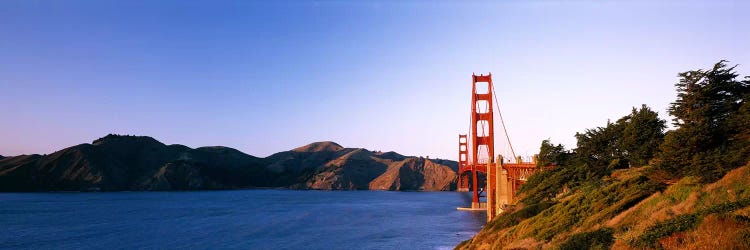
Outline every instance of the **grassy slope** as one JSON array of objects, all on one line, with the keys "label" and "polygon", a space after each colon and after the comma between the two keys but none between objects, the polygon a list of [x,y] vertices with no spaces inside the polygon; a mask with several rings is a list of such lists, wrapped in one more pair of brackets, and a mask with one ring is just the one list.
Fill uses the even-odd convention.
[{"label": "grassy slope", "polygon": [[491,222],[474,238],[459,245],[459,249],[494,249],[527,248],[579,249],[583,248],[644,249],[656,248],[675,249],[713,248],[718,249],[750,249],[750,179],[750,164],[730,172],[717,182],[709,184],[700,184],[694,177],[687,177],[669,186],[649,178],[650,167],[618,170],[598,183],[590,185],[559,198],[558,202],[537,204],[520,208],[513,212],[499,217]]}]

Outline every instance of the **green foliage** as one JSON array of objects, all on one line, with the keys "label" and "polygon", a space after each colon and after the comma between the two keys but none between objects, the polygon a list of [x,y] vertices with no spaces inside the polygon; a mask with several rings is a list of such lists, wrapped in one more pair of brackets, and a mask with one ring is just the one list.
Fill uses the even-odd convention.
[{"label": "green foliage", "polygon": [[487,228],[490,228],[492,230],[499,230],[516,225],[522,221],[526,219],[530,218],[536,215],[555,204],[556,203],[550,202],[541,202],[543,203],[534,204],[523,208],[506,215],[499,216],[498,218],[488,223]]},{"label": "green foliage", "polygon": [[655,154],[664,137],[665,121],[658,118],[658,114],[643,104],[640,109],[633,108],[630,114],[618,119],[616,123],[607,122],[606,127],[599,127],[592,129],[588,129],[583,133],[576,133],[577,143],[576,155],[579,164],[586,164],[595,168],[600,168],[604,166],[616,168],[625,168],[631,165],[641,166],[646,164]]},{"label": "green foliage", "polygon": [[648,228],[637,240],[633,245],[637,247],[654,247],[656,243],[660,238],[665,237],[677,232],[683,232],[695,228],[700,222],[699,217],[694,214],[685,214],[656,224]]},{"label": "green foliage", "polygon": [[677,100],[670,105],[669,112],[674,117],[673,122],[677,129],[668,133],[661,147],[662,152],[658,168],[674,173],[679,176],[691,175],[700,177],[705,182],[710,182],[716,180],[729,170],[738,167],[747,162],[750,157],[750,139],[748,130],[750,126],[750,80],[740,81],[734,67],[727,67],[723,60],[714,65],[711,70],[696,70],[679,73],[680,81],[676,84],[677,90]]},{"label": "green foliage", "polygon": [[576,133],[577,147],[575,150],[577,162],[581,165],[587,165],[595,171],[600,171],[610,164],[611,161],[618,159],[624,159],[624,154],[620,145],[621,137],[624,126],[618,123],[612,123],[608,120],[606,127],[599,127],[592,129],[588,129],[583,133]]},{"label": "green foliage", "polygon": [[658,114],[643,104],[639,111],[634,107],[630,115],[622,118],[618,123],[624,124],[620,144],[624,153],[624,157],[628,160],[631,165],[638,166],[642,166],[647,164],[649,160],[653,158],[657,151],[665,136],[663,131],[666,127],[666,121],[658,118]]},{"label": "green foliage", "polygon": [[526,205],[534,204],[553,199],[558,193],[562,191],[563,187],[570,182],[571,182],[570,177],[575,174],[573,167],[567,167],[559,166],[551,170],[538,172],[529,177],[524,185],[520,185],[519,192],[521,194],[525,194],[523,199],[521,201]]},{"label": "green foliage", "polygon": [[732,202],[728,202],[716,204],[700,211],[697,213],[705,215],[716,213],[725,213],[730,212],[746,207],[750,204],[750,199],[743,199],[745,200],[741,200]]},{"label": "green foliage", "polygon": [[[501,229],[513,226],[525,219],[531,221],[525,236],[547,241],[557,235],[575,228],[594,228],[604,221],[629,208],[658,191],[664,190],[665,184],[650,179],[642,175],[624,180],[613,178],[603,178],[616,169],[647,165],[653,158],[658,173],[667,172],[678,176],[691,175],[704,182],[716,180],[728,171],[745,163],[750,159],[750,101],[750,76],[739,82],[733,67],[727,68],[722,60],[711,70],[700,70],[680,73],[681,80],[677,85],[678,97],[669,110],[677,129],[664,133],[666,121],[658,118],[658,114],[645,105],[635,108],[627,115],[614,122],[576,134],[577,144],[575,149],[568,151],[561,145],[544,140],[540,147],[538,166],[556,165],[554,169],[538,172],[530,177],[519,190],[522,201],[531,210],[518,212],[492,222],[493,228]],[[748,205],[740,202],[715,205],[693,214],[679,216],[653,226],[634,242],[634,246],[651,247],[659,238],[697,227],[704,215],[711,213],[723,213]],[[607,248],[611,243],[611,228],[599,231],[577,234],[564,243],[565,248],[573,249],[598,247]],[[693,187],[689,186],[677,193],[675,199],[686,199]],[[554,203],[551,207],[539,208]]]},{"label": "green foliage", "polygon": [[576,133],[577,147],[574,154],[566,150],[561,144],[555,145],[548,140],[541,142],[538,166],[556,165],[552,171],[543,171],[532,176],[527,180],[527,184],[522,186],[518,192],[526,194],[523,203],[528,204],[534,204],[555,197],[564,187],[575,188],[591,181],[596,181],[609,174],[615,169],[626,168],[633,164],[642,165],[652,158],[664,136],[663,132],[665,121],[658,118],[658,114],[643,104],[640,109],[633,108],[631,114],[624,116],[615,123],[608,122],[606,127],[599,127],[592,129],[588,129],[583,133]]},{"label": "green foliage", "polygon": [[568,240],[564,242],[560,245],[560,249],[563,250],[594,249],[608,249],[613,244],[614,240],[613,234],[614,230],[610,228],[602,228],[591,232],[587,232],[575,234],[571,236]]},{"label": "green foliage", "polygon": [[554,169],[545,171],[541,171],[529,177],[525,185],[521,186],[519,192],[527,194],[522,202],[530,205],[554,198],[560,192],[563,187],[571,182],[571,176],[577,175],[574,168],[568,167],[574,155],[570,152],[564,149],[562,144],[555,145],[548,140],[544,140],[541,144],[537,165],[539,167],[554,165]]},{"label": "green foliage", "polygon": [[536,226],[531,229],[529,236],[542,240],[549,240],[556,235],[566,232],[576,226],[591,226],[599,223],[633,206],[657,191],[663,190],[664,186],[644,176],[640,175],[635,177],[623,180],[595,181],[590,181],[577,189],[579,190],[563,201],[552,206],[531,219]]},{"label": "green foliage", "polygon": [[662,238],[674,234],[672,233],[682,232],[696,228],[704,217],[710,214],[725,214],[746,207],[750,204],[750,198],[742,200],[717,204],[690,214],[684,214],[658,223],[648,228],[644,232],[632,245],[638,247],[654,247],[657,241]]},{"label": "green foliage", "polygon": [[568,161],[573,157],[572,153],[566,150],[562,144],[555,145],[548,139],[542,141],[538,157],[537,167],[542,167],[552,165],[568,165]]}]

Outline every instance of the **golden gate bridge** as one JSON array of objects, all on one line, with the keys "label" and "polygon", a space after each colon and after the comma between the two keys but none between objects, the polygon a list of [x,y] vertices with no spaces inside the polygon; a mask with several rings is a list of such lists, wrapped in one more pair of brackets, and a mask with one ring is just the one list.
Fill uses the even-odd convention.
[{"label": "golden gate bridge", "polygon": [[[525,183],[527,177],[540,170],[537,166],[537,155],[532,156],[530,161],[523,161],[523,157],[516,155],[514,151],[501,114],[490,73],[486,75],[478,75],[472,74],[472,93],[470,123],[470,134],[459,134],[458,187],[459,192],[472,192],[472,200],[471,207],[457,209],[480,211],[486,210],[488,221],[506,210],[508,206],[516,202],[516,193],[519,186]],[[498,113],[510,154],[507,158],[500,154],[495,157],[494,110]],[[492,109],[494,105],[498,105],[498,109]],[[485,202],[481,202],[480,197],[484,197]],[[552,167],[547,165],[543,169]]]}]

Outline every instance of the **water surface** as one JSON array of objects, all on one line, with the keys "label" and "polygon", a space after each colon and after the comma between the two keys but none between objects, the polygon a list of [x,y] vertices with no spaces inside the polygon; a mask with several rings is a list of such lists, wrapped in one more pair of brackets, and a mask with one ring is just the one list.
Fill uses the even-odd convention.
[{"label": "water surface", "polygon": [[69,249],[154,248],[190,248],[195,249],[218,248],[253,249],[439,249],[450,248],[474,235],[484,223],[484,213],[456,211],[456,207],[471,203],[467,193],[441,192],[316,191],[270,190],[238,190],[232,191],[179,192],[52,193],[0,193],[0,248]]}]

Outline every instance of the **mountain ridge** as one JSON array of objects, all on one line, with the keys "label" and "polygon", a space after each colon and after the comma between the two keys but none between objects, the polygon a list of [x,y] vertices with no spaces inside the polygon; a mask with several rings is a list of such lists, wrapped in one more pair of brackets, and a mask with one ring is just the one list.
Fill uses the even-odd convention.
[{"label": "mountain ridge", "polygon": [[[432,160],[406,156],[393,152],[375,152],[362,148],[346,148],[332,141],[315,142],[286,151],[279,152],[263,158],[250,155],[233,148],[221,146],[209,146],[193,148],[178,144],[167,145],[151,137],[109,134],[90,143],[84,143],[62,149],[47,155],[25,155],[0,157],[0,192],[15,191],[29,192],[42,191],[134,191],[157,190],[198,190],[258,188],[320,189],[325,190],[409,190],[442,191],[455,189],[457,162],[446,160]],[[387,187],[370,184],[389,169],[408,161],[420,161],[431,168],[418,167],[406,168],[402,171],[404,176],[410,176],[411,180],[407,185],[391,185]]]}]

